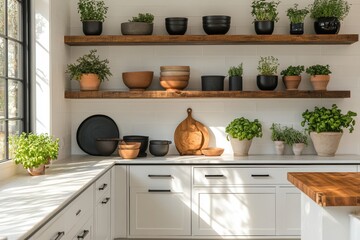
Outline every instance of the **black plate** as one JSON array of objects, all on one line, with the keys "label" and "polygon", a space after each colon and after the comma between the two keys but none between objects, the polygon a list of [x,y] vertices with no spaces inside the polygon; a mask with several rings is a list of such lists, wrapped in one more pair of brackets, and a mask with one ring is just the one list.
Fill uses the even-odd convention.
[{"label": "black plate", "polygon": [[103,115],[94,115],[85,119],[80,125],[77,131],[77,142],[80,148],[85,152],[91,155],[100,156],[101,154],[96,147],[96,139],[101,138],[119,138],[120,135],[119,130],[115,122],[110,117]]}]

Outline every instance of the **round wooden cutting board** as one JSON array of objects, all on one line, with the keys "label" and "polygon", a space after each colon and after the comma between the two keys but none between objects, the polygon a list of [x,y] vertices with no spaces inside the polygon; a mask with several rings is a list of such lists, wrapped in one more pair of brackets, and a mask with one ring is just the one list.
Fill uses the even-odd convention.
[{"label": "round wooden cutting board", "polygon": [[174,139],[175,145],[180,155],[201,155],[201,149],[206,148],[209,143],[209,133],[207,127],[201,123],[192,118],[191,113],[192,115],[192,109],[188,107],[187,111],[188,115],[186,119],[181,122],[176,129],[174,135]]}]

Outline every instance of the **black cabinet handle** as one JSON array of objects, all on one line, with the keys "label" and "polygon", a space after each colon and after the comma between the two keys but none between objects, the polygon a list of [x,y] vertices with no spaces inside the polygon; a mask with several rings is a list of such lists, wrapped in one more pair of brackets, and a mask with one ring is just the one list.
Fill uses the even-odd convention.
[{"label": "black cabinet handle", "polygon": [[98,189],[99,191],[104,190],[107,186],[107,184],[105,183],[100,187]]},{"label": "black cabinet handle", "polygon": [[104,199],[101,203],[103,204],[107,204],[109,202],[110,198],[108,197]]},{"label": "black cabinet handle", "polygon": [[81,213],[81,209],[80,209],[76,212],[76,216],[77,216]]},{"label": "black cabinet handle", "polygon": [[148,192],[171,192],[171,190],[165,189],[166,190],[156,189],[149,189]]},{"label": "black cabinet handle", "polygon": [[270,177],[270,175],[268,174],[251,174],[251,177]]},{"label": "black cabinet handle", "polygon": [[84,230],[82,235],[78,235],[77,238],[78,239],[83,239],[88,235],[89,231],[90,230]]},{"label": "black cabinet handle", "polygon": [[60,240],[65,234],[65,233],[63,230],[62,232],[58,232],[55,238],[55,240]]},{"label": "black cabinet handle", "polygon": [[217,174],[213,175],[205,175],[205,178],[221,178],[226,177],[222,174]]},{"label": "black cabinet handle", "polygon": [[172,178],[172,175],[163,175],[149,174],[148,177],[151,178]]}]

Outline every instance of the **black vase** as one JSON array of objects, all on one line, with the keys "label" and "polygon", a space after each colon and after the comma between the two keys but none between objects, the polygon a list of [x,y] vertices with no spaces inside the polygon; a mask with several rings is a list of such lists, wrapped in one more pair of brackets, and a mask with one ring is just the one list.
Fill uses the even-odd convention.
[{"label": "black vase", "polygon": [[255,30],[256,34],[261,35],[271,35],[273,33],[274,29],[274,21],[256,21],[254,22]]},{"label": "black vase", "polygon": [[318,18],[317,21],[314,22],[314,27],[316,34],[336,34],[339,32],[340,28],[340,21],[335,17],[325,17],[323,18]]},{"label": "black vase", "polygon": [[257,85],[260,90],[273,90],[277,87],[278,81],[278,76],[272,75],[258,75],[257,78]]},{"label": "black vase", "polygon": [[240,76],[230,76],[229,79],[229,91],[242,91],[242,77]]},{"label": "black vase", "polygon": [[295,35],[300,35],[304,34],[304,23],[290,23],[290,34]]},{"label": "black vase", "polygon": [[82,22],[83,26],[83,33],[86,35],[101,35],[102,31],[102,22],[98,21],[84,21]]}]

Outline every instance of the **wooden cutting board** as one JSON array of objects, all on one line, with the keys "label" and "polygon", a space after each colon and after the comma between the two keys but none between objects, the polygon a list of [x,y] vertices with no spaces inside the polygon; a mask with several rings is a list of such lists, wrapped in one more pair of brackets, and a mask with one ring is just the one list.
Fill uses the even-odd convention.
[{"label": "wooden cutting board", "polygon": [[175,145],[180,155],[201,155],[201,149],[206,148],[209,143],[209,133],[207,127],[201,123],[192,118],[192,109],[188,107],[187,111],[188,115],[186,119],[181,122],[176,129],[174,135],[174,139]]}]

